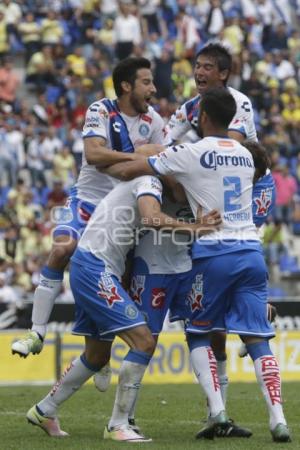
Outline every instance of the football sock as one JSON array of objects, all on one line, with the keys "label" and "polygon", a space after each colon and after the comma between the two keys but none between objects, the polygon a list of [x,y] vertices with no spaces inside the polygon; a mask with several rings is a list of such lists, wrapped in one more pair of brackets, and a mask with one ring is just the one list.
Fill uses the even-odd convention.
[{"label": "football sock", "polygon": [[130,410],[128,416],[129,419],[133,419],[134,421],[135,417],[135,409],[138,397],[138,391],[136,397],[137,398],[135,398]]},{"label": "football sock", "polygon": [[220,384],[221,394],[224,406],[226,407],[227,395],[228,384],[227,367],[227,361],[226,357],[222,359],[217,358],[217,370]]},{"label": "football sock", "polygon": [[40,275],[40,279],[39,284],[36,289],[34,295],[33,301],[32,320],[33,324],[32,326],[32,330],[37,332],[44,338],[46,334],[47,326],[48,321],[53,308],[54,303],[56,298],[61,290],[63,279],[63,271],[57,271],[44,266]]},{"label": "football sock", "polygon": [[117,427],[124,424],[128,424],[129,413],[132,409],[138,395],[139,388],[146,369],[152,356],[145,352],[134,350],[130,350],[124,359],[121,366],[119,376],[119,382],[117,388],[114,406],[111,418],[109,422],[109,429],[113,427]]},{"label": "football sock", "polygon": [[214,354],[209,344],[209,340],[188,333],[187,339],[191,355],[191,361],[195,374],[207,397],[211,416],[215,416],[225,409],[222,399],[219,380],[217,370],[217,362]]},{"label": "football sock", "polygon": [[100,370],[100,366],[92,366],[87,361],[84,354],[75,359],[66,369],[60,380],[55,384],[47,396],[37,404],[38,407],[46,417],[55,417],[58,406],[70,397],[93,375]]},{"label": "football sock", "polygon": [[281,387],[281,383],[280,370],[277,361],[270,348],[268,340],[252,344],[247,344],[247,350],[254,363],[256,377],[259,383],[267,405],[270,417],[269,421],[271,429],[274,429],[277,424],[280,423],[286,424],[286,422],[282,408]]}]

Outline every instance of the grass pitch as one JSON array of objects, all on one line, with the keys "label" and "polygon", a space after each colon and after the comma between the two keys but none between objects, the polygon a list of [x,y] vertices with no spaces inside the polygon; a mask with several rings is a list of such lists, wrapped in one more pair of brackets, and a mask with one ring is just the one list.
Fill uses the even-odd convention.
[{"label": "grass pitch", "polygon": [[213,441],[195,440],[194,436],[202,425],[201,420],[205,415],[205,402],[198,385],[144,385],[141,390],[137,412],[137,421],[146,436],[153,437],[153,443],[128,444],[106,441],[102,439],[103,430],[111,412],[116,386],[111,386],[107,393],[101,394],[93,386],[89,385],[83,388],[60,408],[60,420],[62,429],[70,433],[70,437],[62,439],[49,437],[40,429],[27,423],[25,417],[26,411],[49,391],[49,387],[0,387],[0,450],[42,450],[46,449],[65,450],[104,450],[137,448],[146,447],[150,450],[187,450],[191,449],[242,450],[300,449],[300,426],[299,383],[286,383],[283,387],[284,402],[286,415],[292,432],[293,442],[285,444],[272,443],[268,425],[266,407],[257,384],[235,384],[229,387],[228,413],[239,423],[252,429],[253,435],[250,439],[224,438],[217,438]]}]

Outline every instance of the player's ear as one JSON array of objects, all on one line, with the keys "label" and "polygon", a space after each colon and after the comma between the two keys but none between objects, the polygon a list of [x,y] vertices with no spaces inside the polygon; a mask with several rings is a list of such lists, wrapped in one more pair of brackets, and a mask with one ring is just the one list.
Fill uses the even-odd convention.
[{"label": "player's ear", "polygon": [[220,73],[220,79],[222,82],[226,82],[229,76],[229,70],[227,69],[223,70]]},{"label": "player's ear", "polygon": [[130,83],[126,81],[122,81],[121,84],[121,88],[122,86],[123,93],[127,93],[131,91],[131,87],[132,88]]}]

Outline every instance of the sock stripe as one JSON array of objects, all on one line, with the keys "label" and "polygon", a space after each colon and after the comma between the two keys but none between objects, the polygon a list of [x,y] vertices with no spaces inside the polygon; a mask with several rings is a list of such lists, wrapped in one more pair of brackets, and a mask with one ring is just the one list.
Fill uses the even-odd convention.
[{"label": "sock stripe", "polygon": [[98,372],[101,368],[100,364],[99,366],[96,366],[89,363],[86,358],[84,352],[81,356],[80,354],[80,359],[83,365],[88,369],[94,372]]},{"label": "sock stripe", "polygon": [[152,357],[153,356],[145,352],[137,350],[129,350],[129,351],[125,357],[124,360],[127,361],[137,363],[144,365],[148,365]]},{"label": "sock stripe", "polygon": [[62,281],[63,279],[64,271],[59,270],[51,269],[47,266],[44,266],[41,271],[41,275],[42,275],[46,278],[50,279],[51,280]]}]

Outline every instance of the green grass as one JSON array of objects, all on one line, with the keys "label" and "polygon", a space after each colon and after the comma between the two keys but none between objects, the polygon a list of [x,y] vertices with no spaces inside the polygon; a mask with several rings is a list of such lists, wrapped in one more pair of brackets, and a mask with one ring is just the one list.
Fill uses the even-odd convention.
[{"label": "green grass", "polygon": [[125,449],[146,447],[150,450],[180,450],[199,449],[231,450],[240,449],[245,450],[300,449],[300,424],[299,383],[286,383],[283,387],[286,415],[293,434],[293,442],[288,444],[274,444],[269,433],[266,408],[257,384],[231,384],[229,393],[228,412],[240,424],[252,428],[253,436],[249,439],[238,439],[218,438],[213,441],[196,441],[193,436],[201,427],[201,420],[205,414],[204,400],[197,385],[147,385],[142,388],[137,412],[138,422],[146,436],[153,437],[153,443],[133,445],[103,441],[102,436],[103,429],[109,418],[114,398],[115,386],[110,387],[107,393],[101,394],[92,386],[87,386],[82,389],[60,408],[60,420],[62,429],[70,433],[70,437],[64,439],[50,438],[37,427],[31,426],[25,419],[26,411],[49,391],[49,387],[0,387],[0,450],[42,450],[46,449],[67,450],[108,450],[120,448]]}]

